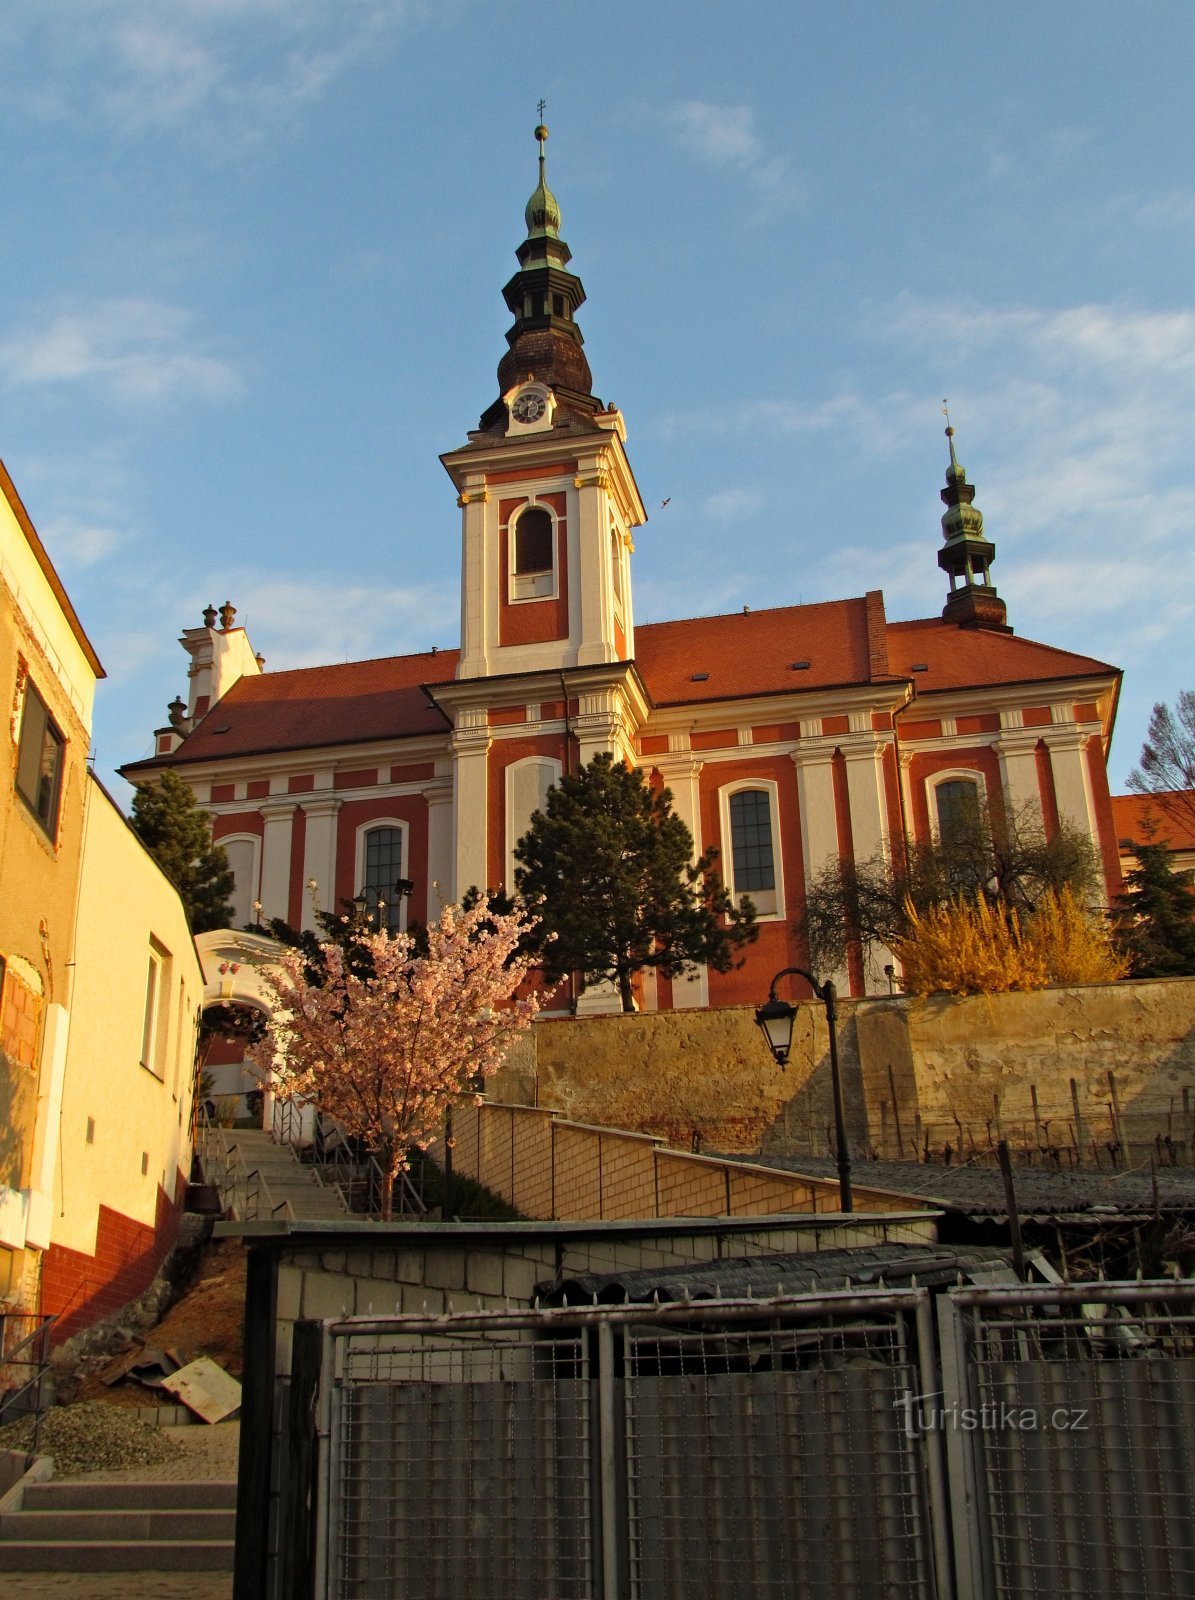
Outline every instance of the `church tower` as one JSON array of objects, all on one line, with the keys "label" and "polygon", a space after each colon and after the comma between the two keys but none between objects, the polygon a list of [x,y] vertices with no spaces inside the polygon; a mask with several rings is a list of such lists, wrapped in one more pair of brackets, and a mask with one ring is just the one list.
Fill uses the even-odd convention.
[{"label": "church tower", "polygon": [[455,895],[470,887],[514,886],[514,847],[551,786],[602,751],[633,759],[636,735],[647,715],[647,701],[636,671],[630,568],[633,529],[647,518],[625,450],[626,430],[620,411],[596,397],[576,315],[586,296],[580,280],[569,268],[571,253],[561,234],[561,213],[546,178],[546,126],[537,125],[539,180],[525,209],[526,236],[517,251],[518,269],[502,291],[513,320],[497,371],[499,393],[463,447],[441,458],[457,490],[462,517],[461,648],[455,681],[430,690],[452,725]]},{"label": "church tower", "polygon": [[546,126],[534,130],[539,146],[539,181],[526,207],[526,237],[517,250],[519,267],[502,292],[514,320],[497,370],[499,393],[465,446],[442,457],[462,507],[462,646],[457,678],[471,680],[518,672],[550,671],[628,661],[634,652],[630,572],[632,529],[647,519],[625,450],[626,429],[620,412],[595,396],[576,313],[586,298],[580,279],[567,268],[572,254],[560,234],[561,210],[546,181]]}]

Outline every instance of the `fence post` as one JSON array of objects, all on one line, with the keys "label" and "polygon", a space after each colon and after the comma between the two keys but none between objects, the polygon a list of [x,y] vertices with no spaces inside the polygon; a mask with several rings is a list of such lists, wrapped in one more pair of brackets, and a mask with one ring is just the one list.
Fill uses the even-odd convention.
[{"label": "fence post", "polygon": [[614,1386],[614,1335],[611,1321],[604,1319],[599,1323],[597,1333],[599,1412],[599,1456],[602,1568],[602,1600],[620,1600],[618,1528],[618,1503],[616,1417]]}]

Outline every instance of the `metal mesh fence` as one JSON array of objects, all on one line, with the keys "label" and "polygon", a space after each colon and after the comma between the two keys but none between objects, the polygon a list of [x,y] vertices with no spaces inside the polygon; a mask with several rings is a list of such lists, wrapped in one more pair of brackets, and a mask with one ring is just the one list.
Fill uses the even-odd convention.
[{"label": "metal mesh fence", "polygon": [[506,1328],[496,1334],[360,1336],[343,1340],[332,1413],[333,1481],[327,1594],[338,1600],[371,1600],[400,1595],[405,1600],[457,1600],[463,1596],[585,1600],[595,1593],[591,1514],[591,1383],[585,1341],[580,1336],[532,1344]]},{"label": "metal mesh fence", "polygon": [[[1189,1285],[1140,1289],[1089,1286],[1066,1293],[1043,1291],[1021,1298],[963,1294],[965,1360],[970,1370],[972,1433],[979,1458],[992,1595],[1001,1597],[1097,1600],[1180,1600],[1195,1596],[1195,1527],[1190,1498],[1195,1462],[1195,1298]],[[957,1413],[945,1421],[956,1428],[963,1421]]]},{"label": "metal mesh fence", "polygon": [[933,1588],[920,1446],[902,1426],[901,1395],[919,1388],[904,1316],[892,1314],[766,1328],[688,1331],[664,1326],[633,1326],[627,1330],[625,1395],[631,1595],[656,1600],[817,1597],[930,1596]]}]

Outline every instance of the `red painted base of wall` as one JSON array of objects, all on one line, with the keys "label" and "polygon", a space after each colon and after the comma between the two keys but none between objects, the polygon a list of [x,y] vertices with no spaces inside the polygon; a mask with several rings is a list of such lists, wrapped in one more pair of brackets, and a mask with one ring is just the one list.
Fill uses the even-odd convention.
[{"label": "red painted base of wall", "polygon": [[96,1322],[115,1313],[147,1289],[177,1237],[186,1185],[182,1174],[178,1174],[173,1201],[159,1185],[154,1227],[134,1221],[101,1204],[94,1256],[53,1245],[43,1254],[41,1269],[41,1313],[59,1316],[53,1328],[53,1343],[58,1344]]}]

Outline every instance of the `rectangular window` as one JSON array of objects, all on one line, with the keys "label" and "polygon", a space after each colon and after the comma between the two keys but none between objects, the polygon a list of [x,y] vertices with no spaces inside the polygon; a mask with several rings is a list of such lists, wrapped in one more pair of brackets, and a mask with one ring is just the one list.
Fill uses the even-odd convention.
[{"label": "rectangular window", "polygon": [[160,1015],[164,991],[163,986],[164,953],[156,946],[151,946],[148,959],[140,1064],[158,1077],[162,1076],[160,1056]]},{"label": "rectangular window", "polygon": [[979,786],[974,780],[947,780],[938,784],[935,793],[940,839],[944,845],[958,847],[973,843],[977,840],[980,826]]},{"label": "rectangular window", "polygon": [[763,790],[744,790],[731,795],[729,804],[732,842],[733,881],[736,895],[775,890],[775,879],[769,795]]},{"label": "rectangular window", "polygon": [[391,933],[401,930],[403,913],[402,830],[391,827],[381,827],[368,831],[365,841],[365,880],[366,912],[373,920],[375,927],[385,926]]},{"label": "rectangular window", "polygon": [[65,742],[37,691],[26,682],[18,751],[17,789],[47,834],[53,839],[56,833]]}]

